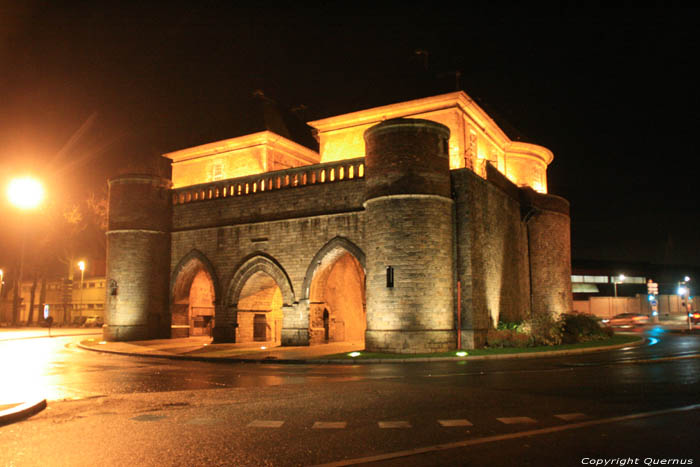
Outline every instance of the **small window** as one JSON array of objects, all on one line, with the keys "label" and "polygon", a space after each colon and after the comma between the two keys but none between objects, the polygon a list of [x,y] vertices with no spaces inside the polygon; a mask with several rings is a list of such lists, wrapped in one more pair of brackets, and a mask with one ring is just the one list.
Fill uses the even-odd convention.
[{"label": "small window", "polygon": [[212,169],[212,180],[215,181],[221,180],[224,178],[223,173],[223,165],[221,162],[217,162],[213,164]]},{"label": "small window", "polygon": [[94,282],[90,282],[89,285],[90,288],[94,288],[96,285],[96,283]]}]

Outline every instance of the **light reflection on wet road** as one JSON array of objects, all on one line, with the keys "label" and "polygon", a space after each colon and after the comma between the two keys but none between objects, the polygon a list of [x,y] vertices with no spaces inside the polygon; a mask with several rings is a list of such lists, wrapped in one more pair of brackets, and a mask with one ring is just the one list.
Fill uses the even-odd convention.
[{"label": "light reflection on wet road", "polygon": [[[12,340],[0,340],[0,351],[3,355],[1,371],[3,375],[12,375],[11,383],[1,385],[0,401],[7,402],[21,401],[30,396],[43,396],[50,400],[70,399],[110,394],[229,388],[249,388],[290,384],[340,383],[367,380],[431,378],[435,379],[476,377],[518,374],[522,377],[528,374],[537,375],[545,373],[569,372],[574,368],[617,366],[614,374],[621,378],[634,378],[634,374],[640,371],[653,380],[666,377],[662,367],[653,369],[629,366],[634,362],[683,357],[698,355],[700,338],[694,336],[672,335],[653,329],[647,332],[646,344],[616,350],[563,357],[505,360],[395,364],[329,365],[298,365],[245,363],[235,364],[193,362],[129,357],[89,352],[78,348],[75,344],[84,338],[79,336]],[[681,372],[685,384],[698,382],[699,373],[689,370]]]}]

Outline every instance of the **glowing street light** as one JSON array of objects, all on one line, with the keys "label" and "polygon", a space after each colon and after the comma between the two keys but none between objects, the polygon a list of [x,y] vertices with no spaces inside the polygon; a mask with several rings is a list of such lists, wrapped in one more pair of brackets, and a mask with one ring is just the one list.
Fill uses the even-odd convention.
[{"label": "glowing street light", "polygon": [[14,178],[9,184],[7,190],[7,194],[10,201],[17,208],[25,210],[35,209],[40,204],[44,197],[44,190],[42,184],[37,180],[30,177]]},{"label": "glowing street light", "polygon": [[0,271],[0,301],[2,298],[2,290],[4,282],[4,272],[1,268]]},{"label": "glowing street light", "polygon": [[[44,189],[40,181],[30,177],[22,177],[11,180],[7,189],[7,195],[11,204],[21,210],[31,210],[37,208],[40,204],[44,197]],[[22,243],[20,257],[20,263],[17,281],[17,291],[13,305],[13,317],[12,315],[13,325],[17,317],[21,294],[21,287],[23,272],[24,255],[26,242],[26,235],[22,235]]]},{"label": "glowing street light", "polygon": [[617,278],[613,279],[614,285],[614,296],[617,297],[617,284],[619,283],[623,283],[625,278],[625,276],[624,274],[620,274]]},{"label": "glowing street light", "polygon": [[692,331],[692,322],[691,318],[692,314],[692,305],[690,299],[690,287],[688,283],[691,280],[689,276],[685,276],[684,281],[680,282],[678,287],[677,294],[681,299],[681,300],[685,299],[686,312],[687,316],[687,321],[688,329]]}]

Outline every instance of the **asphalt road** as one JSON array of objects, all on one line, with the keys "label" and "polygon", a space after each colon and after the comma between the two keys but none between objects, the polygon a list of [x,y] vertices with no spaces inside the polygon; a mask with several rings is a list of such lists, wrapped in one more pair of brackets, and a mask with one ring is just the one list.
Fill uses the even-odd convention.
[{"label": "asphalt road", "polygon": [[[47,409],[23,422],[0,427],[0,465],[122,465],[126,466],[197,465],[352,465],[368,461],[383,465],[593,465],[598,460],[632,460],[626,465],[680,465],[681,461],[700,462],[697,445],[700,411],[700,338],[648,330],[645,346],[575,356],[493,361],[355,365],[218,364],[129,357],[88,352],[75,347],[81,337],[5,340],[0,336],[2,395],[41,393],[50,401]],[[662,464],[667,459],[677,459],[679,464]]]}]

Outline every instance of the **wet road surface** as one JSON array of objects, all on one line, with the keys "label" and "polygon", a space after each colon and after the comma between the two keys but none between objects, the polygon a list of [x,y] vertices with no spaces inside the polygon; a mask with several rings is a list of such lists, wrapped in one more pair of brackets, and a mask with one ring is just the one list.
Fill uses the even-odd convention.
[{"label": "wet road surface", "polygon": [[[47,410],[25,421],[0,428],[0,465],[71,465],[282,465],[311,465],[397,453],[401,456],[380,461],[388,465],[400,462],[419,465],[551,465],[581,465],[581,457],[589,452],[631,457],[644,448],[649,455],[686,455],[699,420],[699,409],[677,410],[700,403],[700,338],[646,330],[646,345],[577,356],[510,360],[396,364],[339,365],[219,364],[129,357],[88,352],[75,347],[80,337],[0,341],[3,362],[2,375],[13,374],[13,384],[2,384],[4,394],[42,392],[49,401]],[[475,444],[442,450],[431,447],[467,440]],[[617,418],[654,412],[666,412],[623,421]],[[601,424],[571,428],[573,424],[593,421]],[[412,454],[414,448],[425,448],[427,452]]]}]

